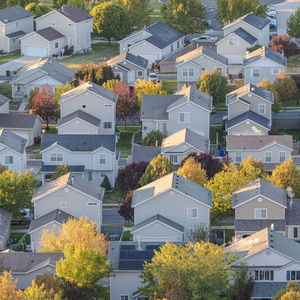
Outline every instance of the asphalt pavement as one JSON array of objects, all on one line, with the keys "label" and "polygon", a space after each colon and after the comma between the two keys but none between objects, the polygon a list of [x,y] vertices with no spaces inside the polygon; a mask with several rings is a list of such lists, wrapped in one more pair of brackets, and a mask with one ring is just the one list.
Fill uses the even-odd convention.
[{"label": "asphalt pavement", "polygon": [[118,210],[116,209],[103,209],[102,212],[102,221],[103,225],[112,224],[123,224],[125,223],[125,219],[119,215]]}]

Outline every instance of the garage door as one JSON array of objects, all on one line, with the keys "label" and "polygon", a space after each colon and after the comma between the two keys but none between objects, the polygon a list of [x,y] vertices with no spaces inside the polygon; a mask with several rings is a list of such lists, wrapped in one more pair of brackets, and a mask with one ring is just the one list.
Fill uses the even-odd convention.
[{"label": "garage door", "polygon": [[41,46],[39,46],[25,45],[24,47],[23,54],[26,56],[45,57],[46,57],[46,48]]}]

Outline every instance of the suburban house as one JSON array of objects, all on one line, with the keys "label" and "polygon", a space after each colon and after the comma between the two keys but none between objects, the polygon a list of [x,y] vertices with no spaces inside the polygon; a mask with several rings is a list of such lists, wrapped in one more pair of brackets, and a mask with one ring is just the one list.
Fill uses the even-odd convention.
[{"label": "suburban house", "polygon": [[23,138],[27,140],[27,146],[30,146],[34,144],[34,138],[41,136],[42,126],[43,121],[38,115],[20,114],[16,114],[0,113],[0,129],[6,129],[13,133],[18,135]]},{"label": "suburban house", "polygon": [[261,87],[252,84],[248,84],[226,95],[226,105],[228,108],[228,119],[226,124],[227,135],[267,135],[272,123],[272,105],[274,101],[273,93]]},{"label": "suburban house", "polygon": [[173,134],[183,129],[187,128],[209,139],[210,135],[210,115],[212,108],[212,97],[202,92],[191,86],[172,95],[143,95],[142,98],[141,112],[142,130],[142,137],[144,138],[151,130],[159,130],[168,136]]},{"label": "suburban house", "polygon": [[16,172],[20,172],[24,175],[26,168],[27,164],[26,157],[26,153],[25,149],[27,142],[27,140],[14,133],[11,132],[5,129],[0,129],[0,164],[5,166],[12,171]]},{"label": "suburban house", "polygon": [[8,98],[1,94],[0,95],[0,114],[8,114],[9,112],[9,102],[12,100]]},{"label": "suburban house", "polygon": [[10,240],[11,227],[12,213],[0,208],[0,251],[6,250],[8,244],[9,238]]},{"label": "suburban house", "polygon": [[36,32],[33,32],[26,36],[22,40],[22,53],[25,55],[43,57],[49,57],[55,55],[63,55],[67,49],[73,49],[73,53],[81,53],[91,51],[91,34],[93,30],[93,17],[85,11],[73,6],[62,7],[61,8],[54,10],[35,19],[36,25]]},{"label": "suburban house", "polygon": [[25,289],[31,285],[33,280],[45,273],[52,273],[54,276],[56,273],[56,262],[64,257],[63,253],[40,253],[20,252],[16,252],[11,250],[7,250],[0,253],[0,257],[2,269],[11,271],[14,280],[18,279],[16,289]]},{"label": "suburban house", "polygon": [[287,66],[287,60],[285,56],[272,50],[267,47],[262,47],[244,56],[243,61],[244,84],[250,83],[255,85],[260,83],[264,77],[268,79],[270,83],[274,83],[279,73],[285,71]]},{"label": "suburban house", "polygon": [[225,248],[225,251],[236,254],[238,258],[238,260],[232,264],[232,268],[238,268],[242,262],[246,263],[248,267],[252,272],[254,279],[254,288],[250,299],[272,299],[276,296],[280,289],[285,289],[287,283],[300,280],[300,245],[299,243],[284,236],[274,230],[272,225],[272,229],[266,228]]},{"label": "suburban house", "polygon": [[208,47],[201,46],[176,59],[177,77],[177,85],[178,91],[182,89],[183,85],[190,86],[191,84],[194,88],[201,75],[206,72],[210,72],[215,68],[222,73],[222,75],[226,77],[228,72],[228,59],[217,53],[207,48]]},{"label": "suburban house", "polygon": [[180,50],[184,48],[185,42],[185,36],[181,33],[165,24],[161,22],[159,22],[132,34],[119,41],[120,49],[120,54],[121,54],[127,51],[135,55],[138,55],[148,60],[149,67],[150,65],[157,60],[161,60]]},{"label": "suburban house", "polygon": [[111,135],[115,134],[116,120],[116,104],[118,95],[92,82],[86,82],[71,90],[61,95],[59,102],[61,117],[57,124],[58,134],[92,134]]},{"label": "suburban house", "polygon": [[41,144],[42,162],[43,160],[41,171],[43,184],[50,180],[51,176],[55,171],[57,166],[66,164],[70,167],[70,172],[79,174],[85,179],[99,186],[102,182],[106,175],[110,182],[111,186],[114,186],[116,177],[118,172],[118,165],[119,153],[116,149],[116,135],[96,135],[92,134],[88,135],[72,134],[43,134]]},{"label": "suburban house", "polygon": [[228,59],[229,69],[229,74],[236,74],[241,73],[243,61],[243,58],[246,53],[247,49],[252,47],[256,45],[267,46],[269,45],[269,20],[262,17],[254,15],[252,12],[248,14],[243,16],[223,27],[224,38],[216,43],[217,47],[217,52]]},{"label": "suburban house", "polygon": [[148,60],[138,55],[134,55],[127,51],[107,61],[107,65],[112,67],[115,76],[119,76],[120,80],[128,83],[128,85],[133,86],[138,79],[143,80],[147,80],[148,76],[148,64],[149,64]]},{"label": "suburban house", "polygon": [[210,209],[212,205],[212,192],[205,188],[173,172],[157,180],[134,191],[132,202],[132,208],[134,208],[134,225],[131,229],[135,243],[140,237],[140,241],[181,242],[190,240],[189,235],[191,229],[195,226],[201,224],[209,226],[210,222]]},{"label": "suburban house", "polygon": [[63,65],[51,59],[47,58],[42,58],[23,67],[18,73],[10,82],[12,86],[12,98],[21,98],[28,97],[31,90],[33,90],[37,88],[41,88],[45,83],[52,87],[54,93],[57,85],[62,84],[60,85],[65,86],[67,82],[73,82],[75,75],[75,71],[66,67]]},{"label": "suburban house", "polygon": [[263,163],[265,171],[270,171],[274,170],[277,164],[281,164],[287,159],[289,159],[293,150],[293,143],[291,135],[267,135],[263,136],[253,135],[249,136],[241,135],[227,135],[226,140],[226,149],[228,156],[232,161],[236,163],[240,163],[251,155],[256,161],[260,159]]},{"label": "suburban house", "polygon": [[18,5],[10,7],[0,10],[0,50],[4,52],[9,53],[14,52],[20,50],[20,38],[25,35],[33,31],[33,17],[35,16],[24,8]]}]

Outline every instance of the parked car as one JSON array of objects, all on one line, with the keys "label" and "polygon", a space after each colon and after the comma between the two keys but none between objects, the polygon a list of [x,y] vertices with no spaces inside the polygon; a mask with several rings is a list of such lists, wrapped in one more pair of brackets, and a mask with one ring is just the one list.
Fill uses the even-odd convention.
[{"label": "parked car", "polygon": [[212,109],[211,114],[212,114],[216,113],[216,109],[215,106],[212,106]]},{"label": "parked car", "polygon": [[203,35],[196,38],[194,38],[191,40],[194,44],[194,42],[215,42],[217,39],[217,37],[213,37],[205,35]]},{"label": "parked car", "polygon": [[158,78],[156,73],[150,73],[149,75],[149,79],[150,81],[159,82]]},{"label": "parked car", "polygon": [[269,6],[266,14],[268,15],[266,16],[275,17],[276,15],[276,8],[274,7]]},{"label": "parked car", "polygon": [[276,18],[269,18],[268,16],[268,18],[270,22],[270,29],[276,29],[277,27],[277,22]]}]

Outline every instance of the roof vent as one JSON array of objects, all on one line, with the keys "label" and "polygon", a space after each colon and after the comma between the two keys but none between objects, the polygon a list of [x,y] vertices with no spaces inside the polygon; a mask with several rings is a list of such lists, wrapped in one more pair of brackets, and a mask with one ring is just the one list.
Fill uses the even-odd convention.
[{"label": "roof vent", "polygon": [[[274,230],[274,224],[272,222],[271,227],[271,232],[275,231]],[[273,240],[270,241],[273,242]]]},{"label": "roof vent", "polygon": [[253,88],[252,86],[251,91],[254,92],[255,90],[254,86]]}]

